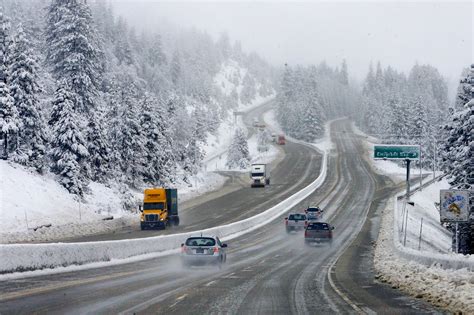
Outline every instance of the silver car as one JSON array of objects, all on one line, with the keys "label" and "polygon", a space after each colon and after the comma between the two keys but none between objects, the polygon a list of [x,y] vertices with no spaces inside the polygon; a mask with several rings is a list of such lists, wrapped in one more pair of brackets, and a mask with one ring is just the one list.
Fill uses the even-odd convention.
[{"label": "silver car", "polygon": [[285,217],[285,222],[286,232],[288,233],[292,231],[305,229],[308,222],[307,220],[307,216],[305,214],[299,213],[292,213],[287,216],[289,217]]},{"label": "silver car", "polygon": [[216,265],[220,268],[226,260],[226,252],[227,244],[221,242],[217,236],[197,236],[193,237],[189,237],[181,246],[181,258],[183,265],[187,266],[196,265]]}]

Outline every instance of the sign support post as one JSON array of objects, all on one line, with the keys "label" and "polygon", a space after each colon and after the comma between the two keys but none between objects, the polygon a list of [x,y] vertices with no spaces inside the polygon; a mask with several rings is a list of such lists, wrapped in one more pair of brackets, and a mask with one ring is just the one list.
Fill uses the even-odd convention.
[{"label": "sign support post", "polygon": [[420,146],[420,153],[419,160],[420,176],[420,191],[421,191],[423,187],[422,186],[422,157],[421,144]]},{"label": "sign support post", "polygon": [[459,242],[458,227],[459,222],[456,222],[455,229],[455,234],[456,246],[455,253],[458,254],[459,246]]},{"label": "sign support post", "polygon": [[407,168],[406,177],[406,200],[408,201],[410,197],[410,165],[411,161],[410,159],[406,159]]}]

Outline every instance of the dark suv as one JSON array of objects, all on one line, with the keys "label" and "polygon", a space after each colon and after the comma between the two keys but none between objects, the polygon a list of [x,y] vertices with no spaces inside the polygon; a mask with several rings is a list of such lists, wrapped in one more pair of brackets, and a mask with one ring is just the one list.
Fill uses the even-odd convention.
[{"label": "dark suv", "polygon": [[320,243],[325,242],[332,244],[333,235],[332,230],[334,230],[334,227],[327,223],[321,222],[312,222],[307,225],[304,236],[305,242],[307,244],[314,242]]}]

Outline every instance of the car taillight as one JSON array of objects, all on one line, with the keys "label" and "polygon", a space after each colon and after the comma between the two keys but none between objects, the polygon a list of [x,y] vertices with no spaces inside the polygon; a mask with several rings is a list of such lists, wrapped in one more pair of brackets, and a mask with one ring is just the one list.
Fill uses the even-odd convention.
[{"label": "car taillight", "polygon": [[308,233],[305,229],[304,237],[307,237],[308,235]]},{"label": "car taillight", "polygon": [[214,247],[213,251],[215,252],[213,253],[218,253],[219,252],[219,248],[218,247]]},{"label": "car taillight", "polygon": [[181,248],[181,252],[184,253],[185,253],[187,248],[185,247],[187,246],[182,246]]},{"label": "car taillight", "polygon": [[288,219],[285,219],[285,225],[288,225]]}]

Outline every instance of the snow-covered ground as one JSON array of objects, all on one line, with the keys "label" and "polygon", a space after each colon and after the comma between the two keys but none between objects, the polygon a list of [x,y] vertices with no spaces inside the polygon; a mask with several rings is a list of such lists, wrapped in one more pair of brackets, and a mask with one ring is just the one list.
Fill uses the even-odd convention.
[{"label": "snow-covered ground", "polygon": [[[381,226],[376,248],[374,261],[378,279],[404,291],[418,298],[422,298],[433,304],[453,312],[474,313],[474,257],[455,254],[451,252],[451,233],[440,224],[439,212],[434,202],[439,202],[439,190],[449,188],[447,180],[440,180],[418,191],[410,199],[415,205],[405,204],[403,199],[392,198],[383,212]],[[396,182],[405,180],[406,169],[391,161],[371,160],[375,171],[388,175]],[[367,137],[367,149],[369,156],[377,139]],[[419,175],[419,170],[414,170],[412,174]],[[423,171],[424,174],[431,171]],[[404,223],[406,219],[406,229]]]},{"label": "snow-covered ground", "polygon": [[[317,179],[301,190],[267,210],[250,218],[229,224],[210,228],[205,230],[178,234],[164,235],[142,239],[77,243],[26,244],[0,245],[0,256],[4,259],[0,260],[0,271],[27,270],[33,270],[47,268],[53,268],[56,270],[41,270],[16,273],[4,275],[0,275],[0,280],[40,275],[55,272],[63,272],[112,264],[117,264],[175,253],[183,239],[199,232],[218,235],[224,240],[232,239],[241,235],[255,230],[279,217],[290,208],[299,203],[311,194],[324,183],[327,172],[327,152],[323,150],[323,158],[321,172]],[[330,148],[330,139],[327,134],[318,144],[310,144],[319,148]],[[87,266],[80,267],[76,265],[86,264]],[[60,266],[69,266],[64,268]]]},{"label": "snow-covered ground", "polygon": [[[60,240],[66,238],[114,231],[134,224],[137,220],[136,208],[123,210],[120,189],[112,184],[110,188],[102,184],[91,182],[89,186],[89,192],[81,203],[57,183],[52,174],[41,176],[31,172],[19,165],[0,160],[0,243]],[[179,195],[179,202],[183,202],[196,196],[221,188],[227,179],[213,171],[225,170],[226,153],[236,129],[245,127],[240,117],[235,122],[231,111],[227,119],[221,123],[216,133],[208,136],[207,144],[203,149],[206,157],[203,162],[203,168],[197,175],[190,178],[190,184],[182,183],[178,185]],[[275,158],[278,153],[277,149],[271,148],[264,155],[256,151],[256,140],[252,138],[249,142],[251,160],[264,160],[269,162]],[[239,102],[239,111],[247,111],[263,104],[272,99],[273,95],[265,98],[258,96],[249,104],[244,105]],[[243,78],[247,70],[238,67],[237,63],[231,62],[223,67],[221,71],[225,76],[230,77],[229,73],[239,70]],[[131,191],[138,205],[142,197],[142,191]],[[227,87],[236,88],[240,92],[242,79],[236,87],[230,82],[225,83]],[[222,79],[219,73],[215,81],[222,87]],[[112,216],[114,220],[103,220]]]}]

